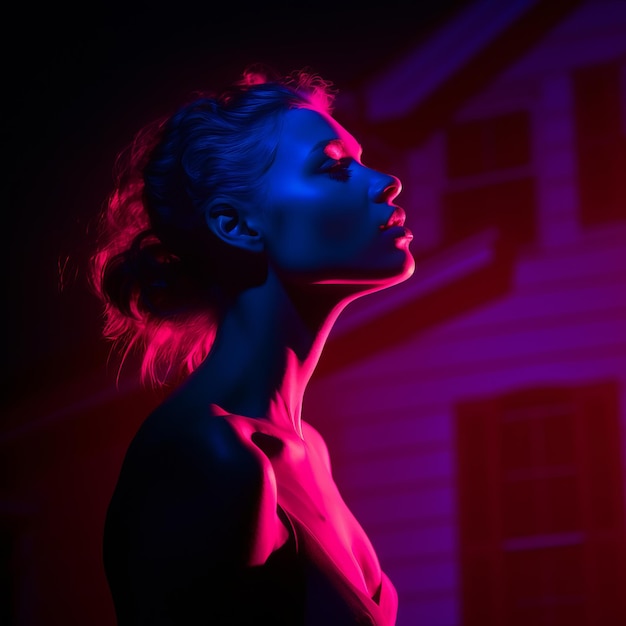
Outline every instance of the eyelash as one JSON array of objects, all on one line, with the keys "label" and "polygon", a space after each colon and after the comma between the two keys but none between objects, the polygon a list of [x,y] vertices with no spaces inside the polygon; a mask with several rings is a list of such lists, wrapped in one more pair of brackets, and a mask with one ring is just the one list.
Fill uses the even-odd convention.
[{"label": "eyelash", "polygon": [[342,182],[347,182],[351,176],[351,172],[349,168],[351,163],[352,159],[348,157],[337,160],[325,171],[331,179],[336,180]]}]

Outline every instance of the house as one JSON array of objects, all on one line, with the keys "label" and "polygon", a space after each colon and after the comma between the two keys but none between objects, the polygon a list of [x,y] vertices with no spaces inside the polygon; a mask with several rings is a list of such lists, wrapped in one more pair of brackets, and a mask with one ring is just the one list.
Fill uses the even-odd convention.
[{"label": "house", "polygon": [[397,200],[407,211],[417,272],[408,282],[351,304],[337,328],[310,389],[305,409],[330,439],[337,482],[369,534],[400,595],[398,626],[615,626],[626,623],[626,523],[626,3],[608,0],[565,2],[479,0],[468,5],[427,40],[339,101],[337,118],[360,110],[358,137],[365,137],[363,156],[402,178],[405,188]]}]

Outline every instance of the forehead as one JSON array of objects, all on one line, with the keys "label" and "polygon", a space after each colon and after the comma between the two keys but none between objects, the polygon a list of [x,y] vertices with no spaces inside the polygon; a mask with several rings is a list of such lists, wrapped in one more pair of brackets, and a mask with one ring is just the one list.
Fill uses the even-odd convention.
[{"label": "forehead", "polygon": [[361,148],[358,142],[348,131],[329,115],[308,108],[290,109],[285,114],[277,151],[277,157],[295,158],[299,155],[304,158],[313,150],[318,149],[322,150],[328,142],[340,140],[344,147],[347,154],[356,158],[360,156]]}]

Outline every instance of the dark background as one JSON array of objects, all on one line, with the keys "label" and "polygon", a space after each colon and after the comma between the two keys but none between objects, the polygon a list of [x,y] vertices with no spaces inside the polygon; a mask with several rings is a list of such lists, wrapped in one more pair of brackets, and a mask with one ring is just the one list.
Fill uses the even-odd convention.
[{"label": "dark background", "polygon": [[168,110],[194,89],[220,87],[239,77],[240,70],[250,62],[263,61],[284,72],[308,65],[342,91],[356,88],[468,3],[455,0],[426,0],[410,3],[388,1],[375,5],[355,2],[275,3],[253,6],[236,3],[171,2],[166,4],[106,2],[9,8],[3,36],[4,88],[2,125],[4,173],[8,184],[3,215],[5,258],[5,391],[9,410],[4,426],[37,417],[20,408],[23,399],[62,387],[77,374],[102,363],[110,348],[99,339],[100,307],[87,291],[81,267],[88,253],[90,227],[111,186],[114,157],[143,123]]}]

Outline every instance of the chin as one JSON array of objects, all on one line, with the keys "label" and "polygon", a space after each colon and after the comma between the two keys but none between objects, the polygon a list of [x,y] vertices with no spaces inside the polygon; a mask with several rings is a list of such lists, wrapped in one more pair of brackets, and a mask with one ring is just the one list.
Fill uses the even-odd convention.
[{"label": "chin", "polygon": [[383,287],[390,286],[401,283],[407,280],[414,274],[416,265],[414,258],[408,250],[402,250],[402,256],[401,260],[396,261],[393,265],[380,269],[380,275],[376,277]]}]

